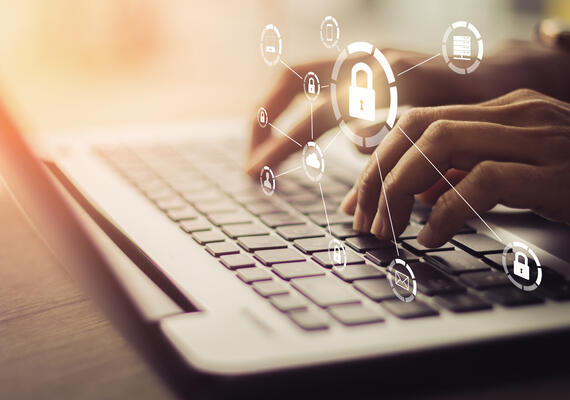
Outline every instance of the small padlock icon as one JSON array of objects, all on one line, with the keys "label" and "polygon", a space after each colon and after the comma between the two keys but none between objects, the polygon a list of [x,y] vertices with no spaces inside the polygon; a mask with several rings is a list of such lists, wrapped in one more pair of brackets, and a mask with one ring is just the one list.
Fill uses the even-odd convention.
[{"label": "small padlock icon", "polygon": [[263,124],[265,123],[265,112],[262,111],[260,114],[260,123]]},{"label": "small padlock icon", "polygon": [[530,280],[530,269],[528,263],[528,258],[526,254],[522,252],[516,252],[515,255],[513,270],[515,275],[520,277],[526,280]]},{"label": "small padlock icon", "polygon": [[[375,121],[375,92],[373,88],[373,74],[371,69],[365,62],[359,62],[353,66],[351,74],[351,85],[349,89],[349,116],[370,121]],[[367,87],[357,87],[357,78],[356,76],[359,71],[365,72],[367,77]]]},{"label": "small padlock icon", "polygon": [[309,94],[315,94],[315,84],[314,79],[313,77],[309,77],[308,82],[308,89],[307,89]]},{"label": "small padlock icon", "polygon": [[337,245],[335,245],[333,251],[333,258],[334,264],[338,264],[338,265],[342,264],[341,250],[339,246]]}]

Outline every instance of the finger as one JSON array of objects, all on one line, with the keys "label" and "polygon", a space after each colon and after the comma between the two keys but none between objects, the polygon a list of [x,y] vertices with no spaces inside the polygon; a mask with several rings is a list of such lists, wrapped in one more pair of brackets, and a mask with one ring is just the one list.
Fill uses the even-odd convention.
[{"label": "finger", "polygon": [[[396,234],[401,233],[407,224],[413,204],[414,195],[425,191],[437,181],[450,167],[469,171],[477,164],[485,160],[508,161],[537,164],[540,157],[533,149],[540,144],[536,135],[529,134],[532,129],[505,126],[489,123],[440,120],[430,125],[420,138],[401,158],[385,180],[386,192],[392,204],[390,208],[392,220]],[[388,217],[382,203],[387,200],[381,195],[377,214],[371,232],[380,237],[384,237],[389,233],[382,224]],[[512,145],[516,142],[517,146]]]},{"label": "finger", "polygon": [[[467,220],[490,209],[499,203],[515,208],[543,209],[545,198],[543,194],[548,188],[548,178],[545,168],[515,163],[505,163],[493,161],[486,161],[477,165],[456,187],[457,192],[451,189],[439,198],[432,210],[428,221],[418,236],[418,240],[427,247],[437,247],[443,244],[464,225]],[[462,194],[464,201],[458,194]]]},{"label": "finger", "polygon": [[[441,177],[438,181],[425,191],[417,195],[416,198],[423,203],[427,205],[433,205],[441,195],[447,191],[450,187],[448,183]],[[467,172],[465,171],[455,169],[451,169],[445,173],[445,177],[451,184],[455,186],[459,182],[466,176]]]},{"label": "finger", "polygon": [[280,131],[277,127],[279,134],[268,139],[256,148],[251,155],[249,163],[246,169],[250,175],[256,175],[263,166],[269,164],[275,167],[296,151],[300,150],[304,144],[310,140],[315,140],[328,130],[335,125],[336,121],[333,114],[329,102],[324,102],[314,109],[312,118],[313,132],[313,137],[311,137],[311,115],[308,116],[289,132]]}]

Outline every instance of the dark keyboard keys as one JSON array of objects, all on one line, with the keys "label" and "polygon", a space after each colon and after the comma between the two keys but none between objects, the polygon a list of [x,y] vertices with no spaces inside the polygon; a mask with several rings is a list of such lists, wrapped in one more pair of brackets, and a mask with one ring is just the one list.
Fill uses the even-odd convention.
[{"label": "dark keyboard keys", "polygon": [[396,316],[403,319],[408,319],[421,317],[438,315],[440,313],[425,303],[416,299],[408,303],[397,300],[387,300],[381,303],[387,310]]},{"label": "dark keyboard keys", "polygon": [[279,310],[283,312],[288,312],[296,310],[302,310],[307,308],[308,302],[307,300],[298,295],[287,294],[285,295],[279,295],[270,297],[269,302]]},{"label": "dark keyboard keys", "polygon": [[337,267],[332,268],[332,272],[337,276],[343,280],[347,282],[352,282],[356,280],[372,278],[376,278],[385,277],[385,273],[379,270],[373,266],[368,264],[357,264],[355,265],[346,265],[346,266],[337,268]]},{"label": "dark keyboard keys", "polygon": [[328,308],[329,313],[336,319],[343,324],[349,326],[380,322],[384,321],[383,313],[379,310],[368,307],[361,304],[348,304],[346,305],[333,306]]},{"label": "dark keyboard keys", "polygon": [[407,239],[412,239],[416,238],[423,227],[423,226],[416,224],[409,224],[398,238],[398,242],[399,241]]},{"label": "dark keyboard keys", "polygon": [[410,265],[410,267],[414,273],[419,291],[427,295],[432,296],[436,294],[459,292],[465,291],[464,287],[451,278],[427,263],[420,262]]},{"label": "dark keyboard keys", "polygon": [[[328,213],[328,220],[330,224],[339,224],[352,223],[354,217],[340,212]],[[318,225],[323,226],[327,226],[327,220],[323,211],[319,213],[312,213],[308,215],[310,219],[314,221]]]},{"label": "dark keyboard keys", "polygon": [[513,286],[509,287],[490,289],[484,292],[488,299],[494,302],[505,306],[510,307],[539,303],[544,301],[530,292],[525,292]]},{"label": "dark keyboard keys", "polygon": [[278,295],[288,294],[289,290],[287,286],[280,282],[274,280],[270,280],[272,281],[268,281],[254,282],[252,285],[253,289],[259,294],[264,297],[268,297]]},{"label": "dark keyboard keys", "polygon": [[261,221],[265,224],[272,228],[275,228],[279,226],[283,226],[301,224],[305,222],[302,219],[296,216],[286,213],[275,213],[271,214],[265,214],[260,217]]},{"label": "dark keyboard keys", "polygon": [[211,230],[212,226],[208,221],[201,217],[194,220],[186,220],[179,222],[179,226],[184,232],[189,233]]},{"label": "dark keyboard keys", "polygon": [[281,279],[288,280],[296,278],[325,275],[324,270],[317,264],[312,261],[303,261],[301,262],[286,263],[276,264],[273,266],[273,270]]},{"label": "dark keyboard keys", "polygon": [[221,233],[217,231],[200,231],[192,233],[193,239],[201,245],[204,245],[208,243],[217,242],[221,242],[225,240],[225,236]]},{"label": "dark keyboard keys", "polygon": [[461,235],[457,235],[453,237],[452,242],[466,251],[477,256],[481,256],[492,253],[502,253],[504,249],[504,245],[496,240],[481,234],[463,234]]},{"label": "dark keyboard keys", "polygon": [[488,289],[494,287],[507,286],[512,285],[505,273],[490,271],[481,271],[483,272],[478,272],[463,274],[460,277],[460,281],[471,287],[475,289],[482,290]]},{"label": "dark keyboard keys", "polygon": [[223,265],[230,269],[247,268],[256,266],[254,260],[250,257],[243,254],[233,254],[231,255],[225,255],[220,257],[220,260]]},{"label": "dark keyboard keys", "polygon": [[318,313],[314,310],[300,310],[298,311],[293,311],[288,313],[288,315],[293,322],[303,329],[311,331],[314,330],[319,330],[328,329],[328,322],[323,313],[321,312]]},{"label": "dark keyboard keys", "polygon": [[[330,269],[333,265],[329,256],[328,251],[313,253],[312,259],[316,261],[323,266]],[[364,264],[364,258],[360,255],[352,250],[348,249],[345,249],[346,255],[346,265],[355,264]]]},{"label": "dark keyboard keys", "polygon": [[381,301],[389,299],[397,298],[391,287],[389,283],[386,279],[365,279],[354,282],[354,287],[361,292],[371,299],[375,301]]},{"label": "dark keyboard keys", "polygon": [[357,236],[362,235],[362,232],[357,231],[352,228],[352,223],[347,223],[343,224],[336,224],[331,226],[331,234],[339,239],[343,240],[349,237]]},{"label": "dark keyboard keys", "polygon": [[234,254],[239,254],[239,248],[235,244],[230,242],[225,241],[223,242],[216,242],[208,243],[205,247],[208,252],[215,257],[218,257],[223,255]]},{"label": "dark keyboard keys", "polygon": [[238,244],[248,252],[252,252],[260,250],[285,248],[287,247],[287,243],[281,239],[275,236],[271,235],[267,235],[263,236],[254,236],[240,237],[238,240]]},{"label": "dark keyboard keys", "polygon": [[321,237],[325,236],[324,232],[316,226],[305,224],[301,225],[281,226],[276,229],[276,232],[285,239],[290,241],[298,239],[312,238],[317,237]]},{"label": "dark keyboard keys", "polygon": [[345,243],[350,247],[359,252],[365,252],[369,250],[378,249],[383,248],[394,247],[394,245],[391,241],[387,240],[381,240],[372,235],[368,235],[364,236],[360,236],[348,238]]},{"label": "dark keyboard keys", "polygon": [[272,280],[272,276],[270,272],[265,269],[258,267],[251,268],[245,268],[238,270],[237,275],[242,281],[249,284],[254,282]]},{"label": "dark keyboard keys", "polygon": [[263,250],[255,252],[255,258],[264,264],[269,266],[277,263],[281,263],[301,261],[305,261],[305,257],[302,256],[297,250],[290,248],[284,248],[286,249]]},{"label": "dark keyboard keys", "polygon": [[419,258],[412,253],[404,249],[399,248],[399,256],[397,253],[395,247],[388,247],[390,248],[379,249],[368,251],[366,252],[365,257],[374,263],[378,265],[385,266],[389,265],[395,258],[399,258],[404,260],[408,262],[417,261]]},{"label": "dark keyboard keys", "polygon": [[409,239],[404,241],[403,240],[403,245],[410,250],[416,254],[421,255],[426,253],[435,252],[450,251],[454,250],[454,246],[452,244],[448,243],[436,248],[428,248],[419,243],[416,239]]},{"label": "dark keyboard keys", "polygon": [[435,254],[430,254],[425,257],[427,261],[449,274],[459,274],[467,272],[484,271],[489,270],[489,268],[485,263],[465,252],[458,250],[459,251],[443,252]]},{"label": "dark keyboard keys", "polygon": [[360,302],[358,297],[351,287],[334,278],[326,276],[321,277],[317,277],[301,278],[292,280],[292,286],[319,306],[324,307],[341,304],[356,303]]},{"label": "dark keyboard keys", "polygon": [[267,235],[271,232],[268,228],[258,223],[246,223],[248,224],[243,224],[227,225],[222,228],[223,232],[227,235],[233,239],[235,239],[246,236],[252,236]]},{"label": "dark keyboard keys", "polygon": [[311,254],[318,251],[328,251],[328,246],[331,240],[331,237],[319,237],[315,238],[311,238],[294,240],[294,244],[296,248],[297,248],[306,254]]},{"label": "dark keyboard keys", "polygon": [[456,293],[452,294],[448,294],[436,296],[435,301],[441,306],[453,312],[458,313],[491,309],[493,307],[488,302],[472,294],[466,293]]}]

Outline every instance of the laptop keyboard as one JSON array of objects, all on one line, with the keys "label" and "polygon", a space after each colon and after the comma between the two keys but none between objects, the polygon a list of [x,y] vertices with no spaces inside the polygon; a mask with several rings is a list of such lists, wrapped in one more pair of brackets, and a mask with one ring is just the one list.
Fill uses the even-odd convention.
[{"label": "laptop keyboard", "polygon": [[396,257],[395,244],[352,230],[352,218],[335,210],[352,183],[330,169],[321,182],[332,235],[346,244],[347,266],[340,271],[332,267],[328,254],[329,232],[318,185],[311,182],[299,171],[278,177],[275,195],[269,197],[264,195],[258,183],[248,178],[228,155],[205,145],[183,145],[100,148],[97,153],[143,194],[150,201],[220,263],[220,268],[228,268],[243,282],[301,328],[308,331],[327,329],[330,325],[328,314],[345,326],[353,326],[385,322],[386,311],[401,319],[436,317],[444,309],[457,313],[481,312],[499,306],[516,307],[542,303],[547,299],[566,300],[570,298],[570,288],[563,276],[543,265],[545,279],[540,288],[532,293],[523,292],[513,286],[501,270],[502,244],[466,226],[447,243],[439,248],[429,250],[417,242],[416,237],[429,215],[429,209],[418,205],[414,208],[409,225],[397,241],[399,257],[406,260],[416,275],[418,294],[413,302],[405,303],[397,299],[386,278],[389,264]]}]

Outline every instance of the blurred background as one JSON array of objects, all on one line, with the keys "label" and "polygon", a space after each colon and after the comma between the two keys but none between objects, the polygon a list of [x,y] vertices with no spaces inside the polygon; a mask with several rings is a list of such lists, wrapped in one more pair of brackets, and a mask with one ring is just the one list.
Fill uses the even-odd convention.
[{"label": "blurred background", "polygon": [[355,40],[371,41],[380,47],[388,46],[419,50],[431,55],[439,52],[443,32],[452,21],[465,19],[477,26],[484,38],[486,55],[506,39],[530,40],[534,26],[541,18],[554,17],[570,20],[570,0],[492,0],[416,1],[412,0],[290,1],[271,1],[251,0],[239,1],[137,0],[0,0],[4,4],[0,18],[0,84],[4,101],[17,113],[31,133],[79,130],[84,127],[124,123],[167,122],[255,115],[256,109],[284,66],[269,67],[263,62],[259,50],[259,38],[264,25],[271,23],[278,25],[283,39],[282,60],[291,65],[318,58],[336,58],[338,50],[325,48],[320,41],[319,29],[322,19],[329,14],[337,18],[341,28],[340,47]]}]

